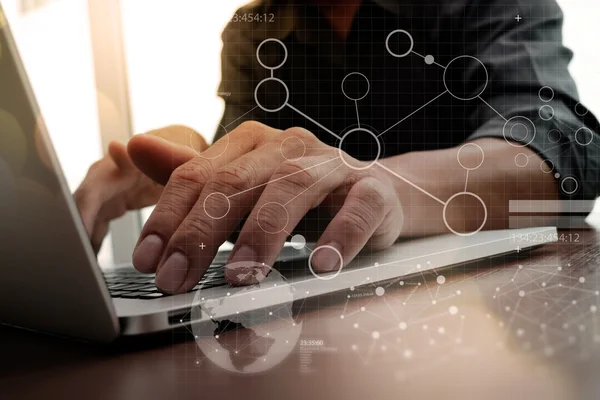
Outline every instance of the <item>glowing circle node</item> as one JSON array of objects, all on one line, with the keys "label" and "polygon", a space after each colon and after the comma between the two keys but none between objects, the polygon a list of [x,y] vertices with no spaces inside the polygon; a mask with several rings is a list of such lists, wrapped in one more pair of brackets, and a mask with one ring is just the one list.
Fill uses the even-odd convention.
[{"label": "glowing circle node", "polygon": [[[487,208],[481,197],[473,193],[467,192],[460,192],[450,197],[450,199],[445,203],[443,211],[443,219],[446,226],[448,230],[457,235],[464,237],[471,236],[481,231],[485,225],[487,221],[488,215]],[[448,221],[447,214],[449,204],[454,200],[462,196],[465,196],[474,198],[482,205],[484,212],[484,217],[482,222],[479,227],[475,231],[469,232],[460,232],[456,230],[451,227]]]},{"label": "glowing circle node", "polygon": [[[362,127],[353,129],[347,132],[343,135],[339,145],[339,153],[343,163],[350,168],[357,170],[365,170],[370,168],[377,162],[380,157],[382,153],[382,145],[377,135],[372,131]],[[375,159],[364,165],[358,165],[354,162],[348,162],[347,158],[347,154],[343,149],[345,144],[358,134],[364,134],[361,136],[367,139],[373,140],[377,150]],[[353,140],[359,140],[357,137]],[[358,143],[359,145],[365,143]]]},{"label": "glowing circle node", "polygon": [[[211,218],[217,220],[224,218],[228,213],[230,211],[231,205],[229,198],[222,193],[218,192],[210,194],[204,199],[203,206],[205,213]],[[213,202],[213,201],[217,204],[227,204],[226,210],[215,213],[215,211],[209,207],[207,209],[207,202]],[[213,198],[215,200],[208,200]]]},{"label": "glowing circle node", "polygon": [[[308,261],[308,265],[309,269],[313,276],[318,279],[326,281],[334,279],[339,275],[342,269],[344,264],[343,262],[343,258],[340,252],[335,247],[327,245],[323,245],[318,247],[313,250],[309,256]],[[312,262],[314,254],[319,251],[332,251],[338,256],[340,268],[334,273],[331,273],[323,275],[318,274],[313,270]]]},{"label": "glowing circle node", "polygon": [[[390,55],[397,58],[401,58],[405,57],[411,53],[413,49],[414,45],[414,41],[411,34],[405,30],[398,29],[389,33],[386,39],[385,44],[387,50]],[[410,43],[408,48],[405,52],[401,53],[396,53],[393,51],[391,49],[390,41],[394,35],[403,35],[407,37]]]},{"label": "glowing circle node", "polygon": [[[444,71],[443,78],[444,85],[449,94],[458,100],[467,101],[473,100],[479,97],[486,89],[489,81],[489,77],[487,69],[483,63],[478,59],[469,55],[464,55],[455,58],[449,63]],[[465,79],[464,75],[465,71],[472,71],[473,75],[470,79]]]},{"label": "glowing circle node", "polygon": [[[277,234],[283,232],[286,228],[289,222],[289,214],[284,205],[276,202],[268,202],[261,206],[257,214],[257,222],[259,226],[265,233],[272,234]],[[283,219],[272,218],[272,215],[276,215],[283,216]],[[265,221],[270,221],[269,225],[265,225]]]},{"label": "glowing circle node", "polygon": [[[254,92],[254,96],[257,106],[266,112],[274,113],[283,109],[288,103],[290,94],[287,86],[281,79],[270,77],[259,82],[256,87]],[[278,98],[279,102],[278,104],[265,104],[260,98],[265,96],[261,96],[262,91],[269,91],[271,95],[274,91],[280,92],[283,87],[284,98]],[[276,97],[274,96],[268,96],[271,99]],[[277,85],[278,89],[273,88]],[[270,84],[270,88],[266,86]]]},{"label": "glowing circle node", "polygon": [[[262,41],[257,48],[256,53],[257,60],[262,67],[269,70],[273,70],[278,69],[284,65],[287,60],[288,54],[287,49],[285,45],[281,40],[273,38],[269,38]],[[278,64],[274,66],[267,66],[262,60],[260,55],[260,51],[264,45],[271,42],[279,44],[283,48],[284,54],[283,60]]]},{"label": "glowing circle node", "polygon": [[506,121],[503,128],[503,136],[507,143],[514,147],[525,147],[532,143],[536,134],[536,128],[534,123],[529,118],[520,116],[515,116]]},{"label": "glowing circle node", "polygon": [[367,96],[369,92],[370,88],[370,83],[368,79],[364,74],[357,72],[352,72],[345,76],[342,82],[341,87],[342,92],[346,98],[353,101],[357,101],[361,100]]}]

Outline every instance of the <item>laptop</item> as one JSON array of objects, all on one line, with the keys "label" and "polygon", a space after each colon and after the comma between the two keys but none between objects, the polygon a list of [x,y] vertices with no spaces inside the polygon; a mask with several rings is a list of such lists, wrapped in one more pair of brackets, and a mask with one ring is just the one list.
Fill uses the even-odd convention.
[{"label": "laptop", "polygon": [[163,295],[155,288],[153,275],[142,275],[129,266],[120,266],[105,271],[99,267],[50,140],[8,25],[0,25],[0,323],[88,341],[111,342],[120,337],[149,334],[214,321],[215,315],[211,312],[193,312],[193,305],[207,298],[224,304],[221,300],[236,297],[241,300],[232,307],[220,307],[220,318],[227,318],[229,314],[250,313],[259,308],[271,307],[346,290],[350,288],[438,270],[467,262],[529,249],[556,240],[556,229],[552,227],[483,232],[467,237],[448,235],[401,242],[382,252],[360,255],[341,271],[318,277],[309,270],[311,247],[285,246],[272,272],[282,278],[268,287],[261,285],[234,289],[226,284],[222,272],[228,252],[220,252],[201,281],[190,293],[172,296]]}]

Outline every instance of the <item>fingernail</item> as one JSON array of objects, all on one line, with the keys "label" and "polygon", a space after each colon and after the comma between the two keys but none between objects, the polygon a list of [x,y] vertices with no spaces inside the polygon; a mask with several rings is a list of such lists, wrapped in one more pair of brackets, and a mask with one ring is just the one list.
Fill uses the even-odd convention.
[{"label": "fingernail", "polygon": [[189,262],[188,258],[183,254],[179,252],[175,252],[169,256],[169,257],[160,269],[155,279],[157,287],[167,293],[175,293],[183,284],[187,275]]},{"label": "fingernail", "polygon": [[238,249],[233,252],[229,258],[228,264],[242,261],[255,262],[256,258],[256,253],[252,247],[244,245]]},{"label": "fingernail", "polygon": [[252,247],[248,246],[243,246],[236,250],[232,254],[224,268],[225,279],[230,283],[236,285],[258,283],[257,275],[266,276],[269,267],[260,265],[256,261],[256,253]]},{"label": "fingernail", "polygon": [[331,242],[327,244],[319,247],[318,251],[315,252],[312,261],[313,269],[317,272],[337,272],[342,266],[340,262],[341,261],[337,251],[333,250],[334,249],[338,250],[342,248],[337,242]]},{"label": "fingernail", "polygon": [[132,257],[133,264],[138,271],[149,272],[155,270],[159,261],[164,248],[162,239],[156,235],[152,234],[145,237],[135,250]]}]

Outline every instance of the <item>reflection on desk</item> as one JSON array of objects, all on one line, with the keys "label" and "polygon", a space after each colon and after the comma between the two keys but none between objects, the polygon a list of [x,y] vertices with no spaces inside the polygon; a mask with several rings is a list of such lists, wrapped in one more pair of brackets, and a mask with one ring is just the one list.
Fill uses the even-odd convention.
[{"label": "reflection on desk", "polygon": [[[510,398],[547,399],[599,399],[600,333],[597,314],[600,307],[600,277],[596,267],[600,260],[600,235],[594,231],[580,231],[578,242],[562,241],[521,256],[488,260],[443,271],[423,273],[409,279],[398,279],[382,284],[349,289],[342,294],[326,296],[304,304],[296,321],[303,324],[300,339],[294,352],[276,367],[257,375],[245,375],[221,369],[203,355],[194,340],[180,341],[181,333],[172,333],[165,342],[130,351],[101,349],[10,329],[1,329],[0,335],[3,357],[1,388],[12,397],[31,397],[68,396],[76,391],[88,398],[197,398],[201,396],[268,398],[285,392],[285,398],[337,398],[502,399]],[[241,366],[251,365],[269,343],[261,340],[231,363]],[[228,335],[236,335],[234,343],[254,343],[252,332],[229,332],[221,338],[223,348],[228,348]]]}]

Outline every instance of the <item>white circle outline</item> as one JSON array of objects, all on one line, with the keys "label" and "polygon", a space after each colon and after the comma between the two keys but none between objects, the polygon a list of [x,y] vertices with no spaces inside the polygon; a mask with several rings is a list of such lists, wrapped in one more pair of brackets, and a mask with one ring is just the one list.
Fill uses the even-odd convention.
[{"label": "white circle outline", "polygon": [[[582,117],[588,114],[589,112],[588,108],[584,106],[581,102],[579,102],[575,105],[574,109],[577,115]],[[578,106],[582,106],[585,111],[586,112],[580,113],[577,110],[577,109]]]},{"label": "white circle outline", "polygon": [[[488,216],[487,207],[481,198],[477,195],[473,193],[469,192],[459,192],[450,197],[444,206],[443,211],[443,220],[446,226],[450,231],[458,236],[465,237],[471,236],[476,234],[482,230],[485,225],[487,221]],[[467,233],[463,233],[456,231],[452,228],[450,226],[447,220],[446,211],[447,213],[447,208],[451,201],[457,197],[463,195],[470,196],[476,199],[483,205],[484,211],[484,219],[482,223],[478,229],[472,232]]]},{"label": "white circle outline", "polygon": [[[414,45],[414,41],[411,34],[405,30],[399,29],[398,29],[389,33],[385,41],[385,46],[389,54],[397,58],[401,58],[405,57],[411,53],[413,49]],[[398,33],[402,33],[408,36],[410,40],[410,46],[408,51],[402,54],[397,54],[391,51],[391,50],[389,46],[389,41],[392,35],[396,34]]]},{"label": "white circle outline", "polygon": [[[371,130],[361,127],[359,128],[355,128],[350,130],[343,135],[340,141],[338,149],[341,158],[343,163],[350,168],[356,170],[365,170],[371,168],[379,159],[381,155],[382,147],[378,137]],[[378,149],[376,158],[369,164],[364,167],[357,167],[349,164],[344,158],[344,151],[342,150],[342,146],[344,141],[348,135],[357,131],[363,131],[368,133],[376,140]]]},{"label": "white circle outline", "polygon": [[[443,81],[445,88],[450,95],[455,98],[462,101],[470,101],[475,99],[479,97],[487,88],[489,81],[489,75],[486,67],[484,63],[477,58],[469,55],[463,55],[457,57],[450,61],[444,70]],[[452,63],[461,58],[468,58],[473,59],[480,63],[483,67],[486,75],[486,82],[481,91],[476,95],[470,98],[462,98],[454,94],[450,91],[446,82],[446,74]]]},{"label": "white circle outline", "polygon": [[[528,165],[529,161],[529,157],[524,153],[518,153],[515,157],[515,163],[517,167],[522,168],[526,167]],[[526,159],[526,162],[523,164],[519,164],[517,160],[520,156],[521,158],[523,155]]]},{"label": "white circle outline", "polygon": [[[557,129],[551,129],[548,133],[548,138],[549,142],[554,143],[552,144],[557,143],[561,140],[562,136],[562,133]],[[557,140],[553,140],[551,135],[553,132],[557,132],[558,134],[558,138]]]},{"label": "white circle outline", "polygon": [[[231,208],[231,204],[229,198],[224,194],[220,192],[215,192],[210,194],[204,199],[203,203],[203,207],[204,211],[210,218],[215,220],[219,220],[225,217],[229,212]],[[228,206],[227,211],[222,216],[218,217],[212,215],[207,211],[206,206],[206,202],[212,195],[220,195],[224,197],[227,202]]]},{"label": "white circle outline", "polygon": [[[283,204],[276,202],[267,202],[260,207],[256,215],[257,223],[258,225],[265,233],[270,234],[278,234],[284,231],[286,228],[289,222],[289,213]],[[286,221],[283,227],[278,231],[269,231],[267,230],[261,225],[259,215],[263,208],[270,204],[275,204],[279,206],[285,211]]]},{"label": "white circle outline", "polygon": [[[281,79],[273,77],[268,77],[259,82],[256,87],[254,93],[254,98],[256,103],[258,107],[262,109],[263,111],[272,113],[277,112],[283,109],[288,103],[290,94],[287,86]],[[275,81],[281,84],[285,88],[286,94],[286,98],[284,102],[280,107],[273,109],[269,109],[263,106],[258,100],[258,90],[262,84],[263,84],[267,81],[271,81],[271,80]]]},{"label": "white circle outline", "polygon": [[[483,163],[485,158],[485,154],[483,150],[478,144],[474,143],[467,143],[467,144],[462,145],[457,154],[457,160],[460,166],[464,169],[470,171],[476,170],[481,167]],[[460,154],[463,149],[468,146],[474,146],[478,148],[481,152],[482,156],[482,160],[481,161],[476,167],[470,168],[465,167],[460,160]]]},{"label": "white circle outline", "polygon": [[[306,153],[306,144],[299,138],[295,136],[291,136],[286,138],[281,142],[280,147],[280,152],[283,158],[289,161],[297,161],[303,158]],[[299,140],[302,144],[304,149],[301,156],[300,156],[296,158],[289,158],[284,155],[283,146],[286,141],[290,140],[291,139],[295,139]]]},{"label": "white circle outline", "polygon": [[[553,172],[555,167],[554,163],[550,160],[543,160],[540,165],[540,168],[543,173],[549,174]],[[544,166],[547,165],[550,167],[550,170],[546,170],[545,171]]]},{"label": "white circle outline", "polygon": [[[577,180],[573,177],[571,176],[569,176],[562,179],[561,184],[561,188],[564,193],[568,195],[572,195],[576,193],[579,189],[579,184]],[[573,180],[571,181],[575,182],[575,188],[573,191],[569,191],[565,190],[564,185],[565,181],[567,181],[568,180]]]},{"label": "white circle outline", "polygon": [[[346,98],[352,101],[359,101],[365,98],[368,94],[370,90],[370,83],[368,78],[363,74],[359,72],[352,72],[348,74],[347,74],[342,81],[341,86],[342,93],[343,93]],[[365,94],[361,97],[354,99],[346,94],[344,88],[344,84],[347,78],[354,74],[362,76],[366,81],[367,83],[367,89]]]},{"label": "white circle outline", "polygon": [[[545,121],[549,121],[553,119],[555,114],[554,108],[551,106],[546,104],[546,105],[541,106],[538,113],[540,118]],[[541,111],[545,109],[550,109],[551,113],[552,114],[548,117],[543,116]]]},{"label": "white circle outline", "polygon": [[[546,102],[546,103],[551,101],[554,99],[555,93],[553,89],[549,86],[544,86],[542,87],[541,87],[538,93],[538,97],[539,97],[541,101]],[[551,99],[546,100],[543,98],[542,97],[542,91],[545,89],[550,89],[550,90],[552,94],[550,98]]]},{"label": "white circle outline", "polygon": [[[332,246],[327,245],[323,245],[314,249],[309,256],[308,261],[308,266],[310,271],[316,278],[324,281],[328,281],[336,278],[340,274],[342,269],[344,265],[342,256],[339,250]],[[324,277],[316,274],[312,267],[312,260],[313,254],[317,251],[323,249],[328,249],[332,250],[337,254],[340,261],[340,267],[338,271],[334,274],[328,277]]]},{"label": "white circle outline", "polygon": [[[593,132],[588,128],[584,126],[584,127],[579,128],[575,133],[574,136],[576,143],[584,147],[589,146],[593,141]],[[585,130],[589,132],[590,134],[590,141],[586,143],[583,143],[578,140],[578,133],[583,130]]]},{"label": "white circle outline", "polygon": [[[199,152],[194,148],[193,144],[192,137],[196,135],[196,132],[192,129],[190,129],[190,135],[188,136],[189,140],[190,146],[195,153],[197,157],[209,160],[213,160],[218,158],[224,154],[229,146],[230,140],[228,133],[228,130],[221,124],[218,125],[225,131],[225,135],[219,140],[226,140],[226,144],[224,149],[219,154],[212,157],[208,157],[204,156],[201,152]],[[208,147],[212,147],[214,146],[210,146]]]},{"label": "white circle outline", "polygon": [[[257,60],[262,67],[264,68],[272,71],[278,69],[284,65],[287,60],[288,56],[288,52],[286,47],[285,45],[281,40],[273,38],[269,38],[262,41],[257,48],[256,53]],[[275,42],[281,45],[284,49],[284,58],[282,62],[278,65],[274,67],[269,67],[264,64],[261,59],[259,53],[262,46],[269,42]]]},{"label": "white circle outline", "polygon": [[[535,125],[529,118],[520,116],[516,116],[507,120],[504,125],[503,130],[503,136],[507,143],[512,146],[518,148],[525,147],[532,143],[535,138],[537,131]],[[533,132],[532,137],[530,141],[526,143],[516,143],[508,139],[506,129],[509,123],[514,120],[520,118],[526,120],[533,128]],[[523,124],[526,128],[528,127]],[[528,133],[529,135],[529,128]]]}]

